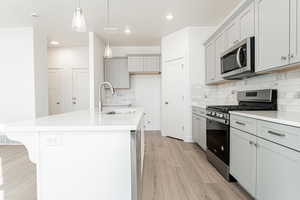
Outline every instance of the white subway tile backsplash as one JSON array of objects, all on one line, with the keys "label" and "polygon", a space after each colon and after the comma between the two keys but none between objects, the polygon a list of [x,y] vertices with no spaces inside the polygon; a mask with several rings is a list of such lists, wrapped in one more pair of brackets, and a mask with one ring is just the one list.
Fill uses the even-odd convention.
[{"label": "white subway tile backsplash", "polygon": [[[269,74],[261,75],[247,79],[230,82],[214,86],[197,85],[192,88],[193,101],[197,103],[203,103],[203,101],[206,105],[223,104],[237,104],[237,91],[251,90],[268,89],[278,89],[278,110],[285,111],[300,111],[300,69],[296,69],[291,71],[279,72]],[[198,96],[195,99],[194,96]]]}]

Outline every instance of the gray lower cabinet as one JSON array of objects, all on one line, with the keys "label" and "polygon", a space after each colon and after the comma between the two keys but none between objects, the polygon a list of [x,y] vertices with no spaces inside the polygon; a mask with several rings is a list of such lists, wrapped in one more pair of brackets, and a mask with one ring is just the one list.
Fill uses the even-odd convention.
[{"label": "gray lower cabinet", "polygon": [[256,196],[258,200],[295,200],[300,198],[300,153],[296,151],[290,149],[263,139],[258,139],[257,158],[257,194]]},{"label": "gray lower cabinet", "polygon": [[207,148],[206,139],[206,118],[200,115],[193,114],[192,127],[193,140],[204,150],[208,149]]},{"label": "gray lower cabinet", "polygon": [[[235,177],[241,186],[245,189],[257,200],[294,200],[299,199],[300,195],[299,185],[300,187],[300,153],[298,148],[300,143],[300,128],[298,128],[257,120],[253,124],[253,119],[249,120],[249,118],[238,116],[232,116],[236,120],[245,122],[250,121],[248,125],[244,123],[245,128],[241,127],[237,128],[233,127],[234,123],[231,120],[230,147],[230,174]],[[256,126],[256,132],[251,134],[245,130],[249,130],[249,126]]]},{"label": "gray lower cabinet", "polygon": [[231,127],[230,134],[230,171],[231,175],[235,177],[242,186],[254,197],[256,194],[256,147],[255,145],[256,141],[256,137],[247,133]]}]

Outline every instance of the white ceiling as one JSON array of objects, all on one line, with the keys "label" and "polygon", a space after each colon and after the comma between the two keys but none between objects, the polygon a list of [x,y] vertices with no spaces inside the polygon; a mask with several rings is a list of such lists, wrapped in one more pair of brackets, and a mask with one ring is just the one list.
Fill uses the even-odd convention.
[{"label": "white ceiling", "polygon": [[[121,28],[120,32],[113,34],[106,34],[103,30],[105,23],[105,14],[106,0],[81,0],[81,6],[84,10],[88,26],[88,31],[93,31],[103,38],[111,40],[112,45],[116,45],[120,46],[127,45],[159,45],[162,36],[170,33],[187,26],[213,26],[219,24],[222,20],[241,0],[110,0],[111,10],[111,25],[117,26]],[[39,22],[47,31],[49,40],[56,40],[60,42],[64,45],[79,45],[87,43],[88,37],[88,33],[76,33],[72,32],[71,27],[72,14],[76,4],[76,0],[5,0],[5,9],[1,9],[0,17],[4,14],[5,19],[10,19],[14,24],[21,23],[28,24],[30,20],[31,9],[40,15]],[[172,12],[174,16],[173,21],[166,21],[165,16],[168,12]],[[130,36],[123,33],[125,26],[129,26],[133,32]],[[7,20],[1,19],[0,25],[4,25]],[[29,1],[33,1],[33,5],[29,5]]]}]

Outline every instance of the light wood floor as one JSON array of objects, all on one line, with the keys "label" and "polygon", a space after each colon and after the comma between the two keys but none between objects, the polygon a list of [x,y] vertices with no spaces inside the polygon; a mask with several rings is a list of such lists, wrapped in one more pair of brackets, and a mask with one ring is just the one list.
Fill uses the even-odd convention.
[{"label": "light wood floor", "polygon": [[143,187],[143,200],[250,200],[251,198],[234,183],[227,183],[208,162],[206,159],[205,153],[195,144],[190,144],[174,139],[163,137],[158,133],[154,134],[146,134],[145,138],[146,144],[145,149]]},{"label": "light wood floor", "polygon": [[36,191],[36,168],[34,164],[29,160],[27,151],[24,146],[6,146],[0,145],[0,200],[37,200]]}]

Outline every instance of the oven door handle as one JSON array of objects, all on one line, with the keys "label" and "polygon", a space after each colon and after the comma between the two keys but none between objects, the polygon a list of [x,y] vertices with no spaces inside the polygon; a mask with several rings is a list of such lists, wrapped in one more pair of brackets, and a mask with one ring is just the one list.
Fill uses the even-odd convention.
[{"label": "oven door handle", "polygon": [[243,68],[242,67],[240,60],[240,54],[242,47],[240,47],[237,52],[236,59],[237,63],[239,67],[239,68]]},{"label": "oven door handle", "polygon": [[214,121],[227,125],[230,123],[226,120],[215,118],[208,116],[206,116],[207,119],[213,121]]}]

